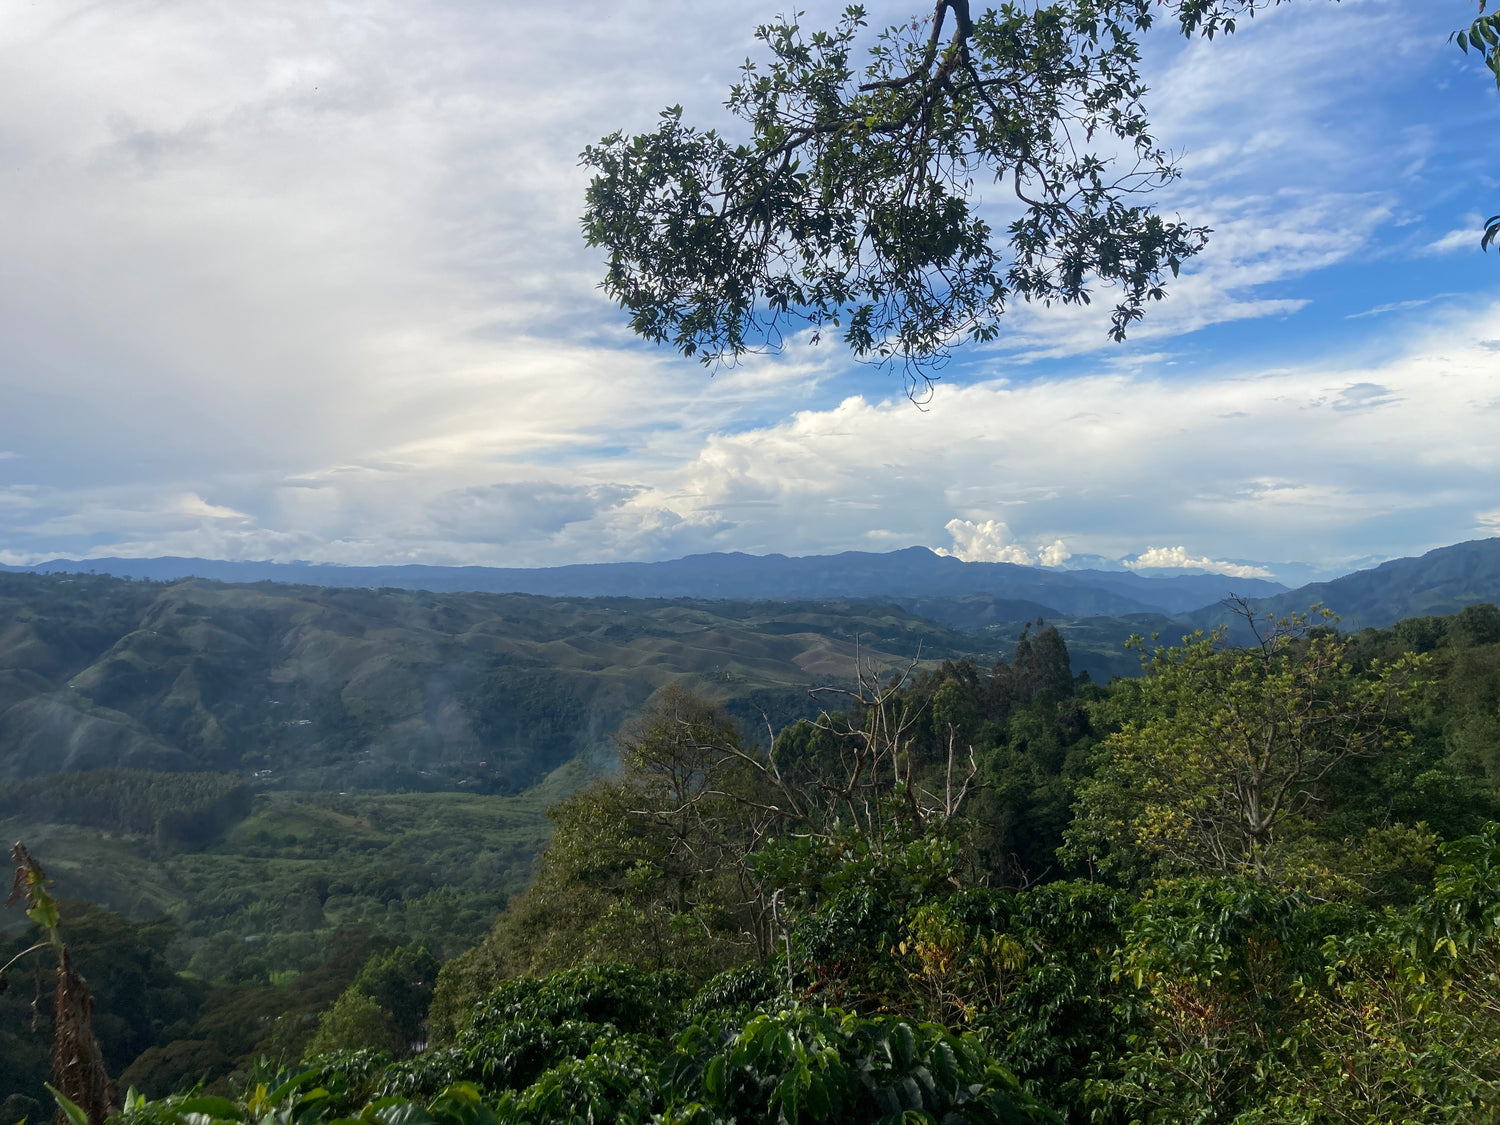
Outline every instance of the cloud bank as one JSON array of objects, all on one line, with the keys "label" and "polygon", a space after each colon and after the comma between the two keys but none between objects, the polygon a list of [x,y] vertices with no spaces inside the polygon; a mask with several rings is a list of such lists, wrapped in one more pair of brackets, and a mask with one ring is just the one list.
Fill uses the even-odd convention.
[{"label": "cloud bank", "polygon": [[1192,569],[1244,578],[1270,578],[1274,576],[1271,570],[1263,566],[1247,565],[1193,555],[1183,545],[1172,547],[1152,547],[1135,557],[1123,560],[1125,566],[1133,570],[1156,569]]}]

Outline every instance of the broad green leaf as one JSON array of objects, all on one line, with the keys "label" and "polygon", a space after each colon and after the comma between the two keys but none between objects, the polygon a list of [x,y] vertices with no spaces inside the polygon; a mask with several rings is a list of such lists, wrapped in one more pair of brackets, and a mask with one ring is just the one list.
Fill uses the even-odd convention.
[{"label": "broad green leaf", "polygon": [[52,1094],[57,1104],[69,1121],[70,1125],[89,1125],[89,1118],[84,1110],[49,1083],[43,1083]]},{"label": "broad green leaf", "polygon": [[397,1105],[386,1106],[376,1111],[373,1117],[383,1125],[434,1125],[435,1119],[424,1106],[410,1102],[404,1102]]},{"label": "broad green leaf", "polygon": [[36,904],[26,911],[27,917],[40,926],[49,930],[55,930],[59,924],[60,918],[57,906],[51,896],[37,889],[34,894]]},{"label": "broad green leaf", "polygon": [[212,1118],[224,1120],[244,1120],[244,1111],[241,1105],[227,1098],[212,1096],[196,1096],[177,1104],[180,1112],[202,1114]]}]

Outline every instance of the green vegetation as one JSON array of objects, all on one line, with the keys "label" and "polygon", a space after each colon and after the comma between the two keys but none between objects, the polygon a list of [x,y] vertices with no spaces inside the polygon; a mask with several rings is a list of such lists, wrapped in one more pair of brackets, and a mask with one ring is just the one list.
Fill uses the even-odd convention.
[{"label": "green vegetation", "polygon": [[0,574],[0,778],[23,779],[49,773],[128,769],[161,772],[216,772],[292,789],[462,791],[516,795],[575,758],[612,762],[611,734],[659,688],[678,680],[731,707],[747,724],[763,711],[782,722],[814,714],[806,689],[841,681],[857,648],[888,662],[921,651],[946,655],[974,652],[981,642],[888,605],[587,599],[181,582],[168,585],[85,576]]},{"label": "green vegetation", "polygon": [[[110,1073],[153,1092],[166,1093],[182,1082],[221,1079],[263,1055],[295,1055],[319,1027],[318,1014],[351,988],[380,1006],[393,1034],[382,1046],[415,1041],[440,958],[452,958],[480,939],[511,894],[526,886],[534,856],[551,833],[544,809],[580,783],[582,770],[563,770],[542,787],[515,798],[474,794],[339,794],[274,791],[257,794],[250,813],[210,846],[165,845],[156,837],[10,816],[3,827],[48,856],[48,871],[63,899],[64,935],[100,1006],[96,1027]],[[13,987],[0,996],[0,1095],[45,1100],[48,1022],[28,1016],[33,988]],[[393,981],[406,969],[379,961],[398,948],[421,949],[419,1001],[403,994]],[[204,784],[197,775],[131,776],[120,783],[158,791],[180,780],[187,789]],[[0,943],[0,956],[7,958],[33,942],[22,932]],[[82,901],[90,898],[142,921]]]},{"label": "green vegetation", "polygon": [[252,793],[250,786],[236,778],[204,773],[163,774],[137,770],[115,770],[46,775],[22,780],[0,781],[0,818],[21,817],[36,821],[86,826],[124,834],[149,837],[159,844],[209,844],[250,813]]},{"label": "green vegetation", "polygon": [[[311,969],[323,958],[323,937],[339,929],[368,927],[398,942],[421,942],[443,957],[455,955],[482,933],[509,895],[526,885],[533,857],[551,834],[545,811],[584,776],[580,770],[562,772],[545,786],[516,797],[469,794],[350,794],[267,791],[255,796],[250,813],[212,844],[196,848],[164,847],[154,835],[134,836],[58,824],[25,813],[2,821],[5,832],[31,840],[50,857],[48,867],[61,894],[97,901],[136,919],[170,915],[178,927],[173,946],[196,975],[205,980],[266,981],[271,973]],[[169,781],[194,775],[165,775]]]},{"label": "green vegetation", "polygon": [[[820,692],[821,715],[784,723],[770,746],[755,741],[711,699],[679,685],[660,690],[620,734],[621,770],[589,781],[581,763],[525,795],[263,792],[207,845],[76,825],[24,825],[56,850],[59,889],[87,874],[165,896],[177,922],[130,921],[99,907],[64,901],[62,933],[95,993],[101,1058],[124,1089],[123,1121],[258,1120],[275,1100],[299,1120],[634,1121],[906,1120],[1164,1122],[1477,1121],[1500,1117],[1500,610],[1481,605],[1349,635],[1304,620],[1254,621],[1261,642],[1245,649],[1201,633],[1174,647],[1140,644],[1144,675],[1104,686],[1074,675],[1063,631],[1034,622],[1004,660],[865,666],[847,690]],[[42,1113],[49,1027],[26,1030],[29,987],[1,996],[10,1112]],[[193,776],[100,775],[102,791],[154,793],[159,809],[187,809],[231,791]],[[15,791],[58,795],[79,781]]]}]

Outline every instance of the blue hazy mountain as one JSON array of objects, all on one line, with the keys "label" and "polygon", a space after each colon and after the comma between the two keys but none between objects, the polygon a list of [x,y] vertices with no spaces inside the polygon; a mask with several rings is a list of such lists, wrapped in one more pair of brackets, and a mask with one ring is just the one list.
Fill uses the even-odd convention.
[{"label": "blue hazy mountain", "polygon": [[455,567],[412,565],[366,567],[302,563],[236,562],[190,558],[56,560],[21,569],[47,573],[91,572],[129,578],[171,581],[192,577],[239,583],[266,581],[344,588],[392,588],[441,592],[524,593],[558,597],[785,599],[849,598],[895,600],[980,596],[1016,604],[1008,607],[972,605],[987,620],[1022,617],[1183,613],[1218,601],[1231,594],[1249,598],[1271,597],[1288,589],[1280,583],[1210,574],[1149,575],[1096,570],[1061,571],[1005,563],[965,562],[918,546],[888,553],[849,552],[826,556],[751,555],[740,553],[701,554],[664,562],[579,564],[544,568]]}]

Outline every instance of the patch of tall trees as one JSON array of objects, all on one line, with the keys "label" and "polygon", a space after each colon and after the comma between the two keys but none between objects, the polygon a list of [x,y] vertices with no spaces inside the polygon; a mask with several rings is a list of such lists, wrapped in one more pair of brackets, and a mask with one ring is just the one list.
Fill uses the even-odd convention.
[{"label": "patch of tall trees", "polygon": [[120,769],[51,774],[22,779],[0,780],[0,815],[88,826],[114,832],[150,837],[160,844],[200,846],[212,842],[250,813],[253,794],[250,786],[240,779],[216,773],[169,773]]}]

